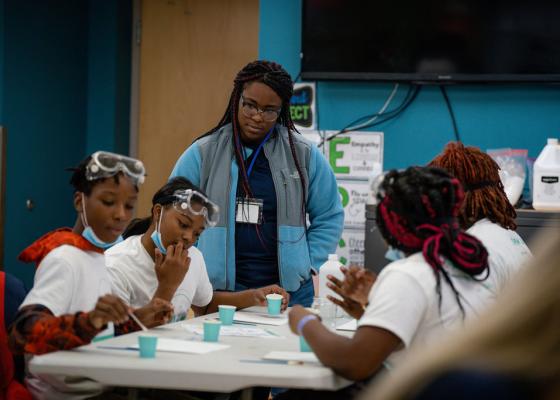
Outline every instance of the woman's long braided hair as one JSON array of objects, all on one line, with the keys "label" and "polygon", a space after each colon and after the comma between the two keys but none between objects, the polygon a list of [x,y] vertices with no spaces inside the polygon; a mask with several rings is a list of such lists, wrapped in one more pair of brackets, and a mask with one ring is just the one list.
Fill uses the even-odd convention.
[{"label": "woman's long braided hair", "polygon": [[506,229],[515,230],[517,226],[515,222],[516,214],[515,210],[507,198],[499,174],[500,167],[488,154],[484,153],[478,148],[469,146],[465,147],[461,142],[449,142],[443,152],[431,161],[429,165],[447,170],[454,176],[461,181],[466,192],[464,206],[459,217],[462,228],[467,229],[480,219],[486,218]]},{"label": "woman's long braided hair", "polygon": [[390,245],[408,254],[422,251],[425,260],[431,266],[436,278],[436,289],[441,307],[441,276],[451,288],[462,312],[465,316],[459,293],[456,289],[448,273],[443,267],[444,263],[443,256],[451,262],[454,267],[476,280],[483,280],[488,277],[489,271],[487,250],[479,240],[461,230],[457,218],[464,199],[464,193],[459,181],[441,169],[429,167],[411,167],[403,171],[392,170],[383,178],[378,194],[377,221],[381,234]]},{"label": "woman's long braided hair", "polygon": [[233,144],[235,157],[241,173],[241,182],[244,193],[249,198],[253,197],[243,156],[238,117],[240,97],[246,84],[254,82],[261,82],[271,88],[282,100],[282,107],[277,122],[287,128],[291,153],[299,176],[302,189],[302,195],[301,212],[305,228],[306,208],[306,181],[295,148],[293,136],[297,131],[290,114],[290,101],[293,94],[293,82],[290,76],[281,65],[271,61],[257,60],[248,64],[240,70],[235,78],[233,88],[226,111],[216,126],[203,135],[199,139],[215,132],[231,122],[233,130]]}]

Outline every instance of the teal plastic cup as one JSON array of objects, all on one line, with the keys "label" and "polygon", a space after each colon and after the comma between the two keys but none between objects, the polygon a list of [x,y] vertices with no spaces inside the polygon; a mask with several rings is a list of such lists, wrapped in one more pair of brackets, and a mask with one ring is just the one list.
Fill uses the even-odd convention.
[{"label": "teal plastic cup", "polygon": [[233,323],[236,308],[235,306],[227,305],[220,305],[218,306],[219,312],[219,318],[222,325],[232,325]]},{"label": "teal plastic cup", "polygon": [[268,294],[266,297],[267,301],[268,313],[270,315],[279,315],[281,312],[281,308],[283,296],[279,294]]},{"label": "teal plastic cup", "polygon": [[305,339],[303,335],[300,335],[300,351],[303,352],[312,352],[312,350],[309,345]]},{"label": "teal plastic cup", "polygon": [[138,336],[139,346],[140,358],[155,358],[157,346],[157,336]]},{"label": "teal plastic cup", "polygon": [[207,342],[218,342],[219,335],[220,329],[222,322],[217,320],[207,320],[203,322],[204,336],[204,341]]}]

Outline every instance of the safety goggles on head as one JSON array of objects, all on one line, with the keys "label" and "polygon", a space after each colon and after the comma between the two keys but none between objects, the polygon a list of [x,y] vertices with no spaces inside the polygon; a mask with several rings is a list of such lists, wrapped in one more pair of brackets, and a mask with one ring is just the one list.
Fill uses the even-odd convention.
[{"label": "safety goggles on head", "polygon": [[91,157],[91,159],[86,168],[86,180],[94,180],[113,176],[121,172],[127,175],[134,180],[136,184],[143,184],[145,177],[145,169],[144,165],[140,160],[118,154],[102,151],[97,151]]},{"label": "safety goggles on head", "polygon": [[184,214],[187,211],[195,215],[200,215],[204,216],[206,224],[211,227],[215,226],[218,222],[219,218],[219,207],[205,196],[199,192],[191,189],[187,189],[183,190],[178,190],[173,193],[173,207],[179,212]]}]

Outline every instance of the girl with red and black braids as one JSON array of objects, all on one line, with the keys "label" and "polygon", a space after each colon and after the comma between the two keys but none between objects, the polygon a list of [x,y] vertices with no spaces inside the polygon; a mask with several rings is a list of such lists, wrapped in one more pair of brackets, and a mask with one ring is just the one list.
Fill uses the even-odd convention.
[{"label": "girl with red and black braids", "polygon": [[180,157],[170,177],[184,176],[205,192],[220,206],[220,219],[217,225],[206,230],[199,239],[198,246],[206,258],[209,277],[215,290],[242,290],[278,284],[290,293],[292,304],[310,305],[313,297],[311,270],[318,269],[336,248],[343,226],[343,211],[334,175],[326,160],[317,148],[298,134],[291,118],[289,105],[293,92],[293,83],[289,74],[277,63],[266,61],[255,61],[246,65],[236,76],[226,111],[216,126],[196,140]]},{"label": "girl with red and black braids", "polygon": [[442,300],[441,280],[444,280],[452,290],[462,314],[466,314],[461,298],[451,278],[452,270],[444,267],[444,257],[452,263],[453,267],[474,280],[484,281],[489,273],[487,251],[480,241],[460,229],[458,220],[459,212],[464,200],[464,192],[459,181],[442,170],[435,168],[409,168],[405,174],[394,171],[387,174],[380,188],[384,194],[377,208],[378,227],[388,244],[406,254],[422,253],[423,258],[433,270],[436,281],[436,290],[440,307]]},{"label": "girl with red and black braids", "polygon": [[[441,169],[412,167],[402,171],[390,171],[383,179],[378,194],[377,224],[384,238],[390,245],[406,254],[405,258],[392,262],[381,271],[369,293],[368,304],[355,315],[359,318],[357,331],[352,338],[336,335],[323,326],[317,318],[302,307],[294,307],[289,315],[291,331],[304,337],[322,363],[348,379],[359,381],[369,378],[384,365],[389,368],[399,363],[409,347],[424,345],[438,340],[486,307],[491,302],[493,289],[487,286],[485,279],[489,272],[486,250],[481,242],[461,229],[457,218],[465,195],[459,182]],[[344,296],[344,282],[334,281],[333,290]],[[358,384],[347,391],[357,390],[362,386]]]},{"label": "girl with red and black braids", "polygon": [[495,281],[495,285],[502,290],[516,273],[532,258],[531,252],[521,237],[515,232],[516,226],[515,220],[516,214],[515,210],[508,200],[499,175],[499,166],[490,156],[479,149],[471,146],[465,146],[460,142],[449,142],[442,153],[437,156],[430,162],[430,166],[438,167],[446,170],[458,179],[463,185],[465,192],[465,199],[458,218],[462,228],[466,229],[468,233],[478,238],[487,248],[489,255],[489,262],[492,270],[489,279]]}]

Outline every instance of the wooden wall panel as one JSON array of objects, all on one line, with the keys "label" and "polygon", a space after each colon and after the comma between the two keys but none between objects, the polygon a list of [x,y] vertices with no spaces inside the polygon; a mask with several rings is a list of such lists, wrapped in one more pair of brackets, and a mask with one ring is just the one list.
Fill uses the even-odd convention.
[{"label": "wooden wall panel", "polygon": [[194,139],[214,126],[223,114],[230,94],[235,73],[244,65],[258,57],[259,12],[257,0],[142,0],[142,22],[140,68],[138,156],[146,165],[148,177],[141,189],[138,216],[145,216],[149,212],[152,194],[166,181],[177,158],[191,144]]}]

